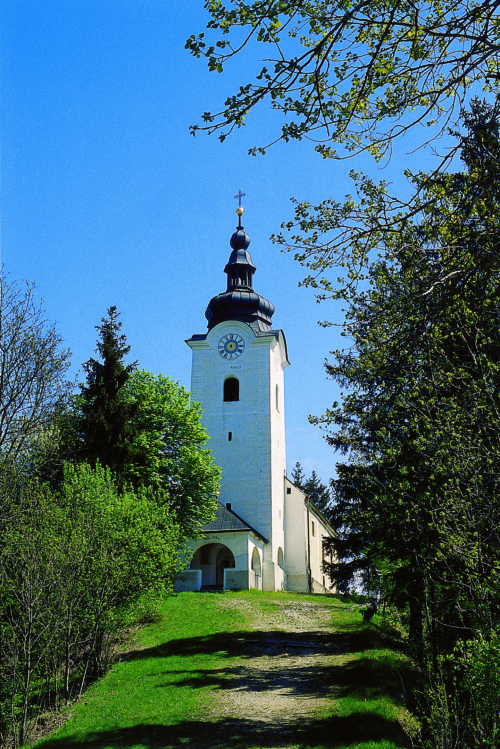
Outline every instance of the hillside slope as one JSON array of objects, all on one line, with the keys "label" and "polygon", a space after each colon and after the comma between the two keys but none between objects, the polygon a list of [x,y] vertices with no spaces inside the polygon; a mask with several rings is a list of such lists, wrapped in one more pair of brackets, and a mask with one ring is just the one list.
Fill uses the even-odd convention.
[{"label": "hillside slope", "polygon": [[237,593],[186,593],[170,598],[163,604],[161,620],[140,632],[135,643],[102,681],[92,687],[59,731],[35,745],[37,749],[68,749],[75,747],[99,749],[255,748],[319,749],[329,747],[357,749],[401,749],[409,745],[402,727],[410,720],[403,703],[403,687],[411,673],[408,663],[387,635],[374,624],[364,626],[359,611],[333,597],[245,592]]}]

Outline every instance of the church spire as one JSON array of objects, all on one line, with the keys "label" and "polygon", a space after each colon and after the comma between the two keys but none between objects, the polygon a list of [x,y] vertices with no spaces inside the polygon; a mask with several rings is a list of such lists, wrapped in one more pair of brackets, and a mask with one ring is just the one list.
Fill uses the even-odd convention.
[{"label": "church spire", "polygon": [[221,322],[229,320],[240,320],[261,331],[265,331],[271,329],[271,318],[275,311],[273,305],[253,290],[253,276],[256,270],[248,249],[251,240],[244,230],[241,220],[244,210],[240,200],[246,195],[240,190],[235,197],[240,202],[236,211],[238,218],[238,225],[230,240],[231,251],[229,259],[224,269],[227,276],[227,283],[226,292],[218,295],[210,300],[205,313],[208,323],[209,330]]}]

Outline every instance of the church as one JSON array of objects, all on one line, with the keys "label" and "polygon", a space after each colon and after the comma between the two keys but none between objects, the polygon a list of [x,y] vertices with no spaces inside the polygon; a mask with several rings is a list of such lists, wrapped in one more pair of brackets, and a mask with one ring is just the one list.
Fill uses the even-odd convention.
[{"label": "church", "polygon": [[286,477],[286,461],[284,394],[284,373],[289,364],[284,331],[271,327],[275,307],[253,289],[253,277],[256,270],[249,252],[250,239],[241,223],[243,209],[239,191],[238,225],[230,240],[231,252],[224,271],[227,276],[227,290],[210,299],[205,314],[208,324],[208,332],[194,335],[186,342],[192,351],[192,398],[202,405],[202,423],[209,436],[208,446],[222,472],[220,492],[215,520],[204,526],[204,537],[191,542],[192,561],[175,582],[175,590],[228,589],[259,589],[267,591],[283,590],[320,593],[330,591],[331,583],[322,570],[323,538],[333,533],[327,521],[306,495]]}]

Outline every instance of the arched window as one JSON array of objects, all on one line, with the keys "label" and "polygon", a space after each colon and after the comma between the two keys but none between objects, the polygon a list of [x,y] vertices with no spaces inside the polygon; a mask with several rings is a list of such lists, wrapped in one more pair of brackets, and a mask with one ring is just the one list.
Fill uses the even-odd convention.
[{"label": "arched window", "polygon": [[261,564],[260,555],[258,549],[254,547],[251,560],[251,567],[255,575],[260,576],[261,574]]},{"label": "arched window", "polygon": [[231,401],[239,401],[239,382],[237,378],[233,377],[228,377],[224,382],[223,400],[226,402]]}]

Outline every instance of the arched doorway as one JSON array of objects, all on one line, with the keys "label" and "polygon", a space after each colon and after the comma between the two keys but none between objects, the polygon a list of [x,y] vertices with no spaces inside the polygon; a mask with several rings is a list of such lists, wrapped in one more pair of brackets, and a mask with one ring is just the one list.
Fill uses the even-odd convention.
[{"label": "arched doorway", "polygon": [[235,568],[235,562],[234,555],[228,547],[219,543],[207,543],[198,548],[194,554],[190,565],[190,569],[199,569],[202,573],[202,578],[201,585],[203,589],[223,589],[224,583],[224,570],[228,568]]},{"label": "arched doorway", "polygon": [[254,574],[254,586],[260,590],[262,586],[262,571],[260,554],[258,549],[255,546],[252,553],[251,564],[251,568]]},{"label": "arched doorway", "polygon": [[228,547],[223,546],[217,553],[216,566],[216,585],[219,589],[224,587],[224,570],[228,568],[235,568],[235,561],[234,556]]}]

